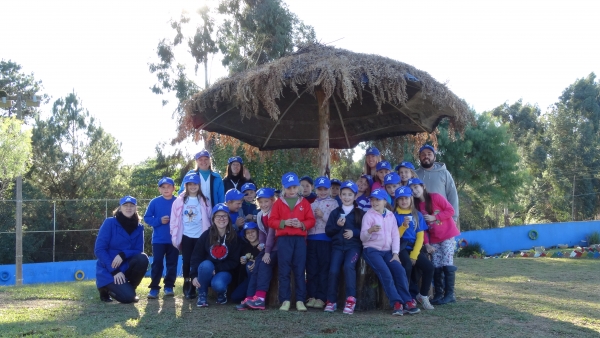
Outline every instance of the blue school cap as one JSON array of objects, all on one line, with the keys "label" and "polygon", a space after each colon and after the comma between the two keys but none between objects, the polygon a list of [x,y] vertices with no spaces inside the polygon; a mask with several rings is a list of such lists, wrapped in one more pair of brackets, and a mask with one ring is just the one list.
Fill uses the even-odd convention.
[{"label": "blue school cap", "polygon": [[383,170],[381,169],[386,169],[391,171],[391,164],[389,162],[385,161],[381,161],[377,163],[376,167],[376,171]]},{"label": "blue school cap", "polygon": [[371,192],[370,198],[376,198],[380,200],[385,200],[388,198],[388,194],[387,193],[384,189],[380,188],[376,189]]},{"label": "blue school cap", "polygon": [[284,187],[284,188],[288,188],[292,186],[298,186],[299,184],[299,180],[297,175],[293,172],[289,172],[282,175],[282,179],[281,180]]},{"label": "blue school cap", "polygon": [[258,229],[258,227],[257,223],[253,222],[248,222],[244,224],[242,231],[245,235],[246,230],[254,229]]},{"label": "blue school cap", "polygon": [[173,186],[174,186],[174,180],[172,178],[168,177],[162,177],[158,182],[158,187],[162,186],[164,184],[169,184]]},{"label": "blue school cap", "polygon": [[193,173],[186,175],[183,180],[183,184],[185,185],[187,183],[193,183],[200,184],[200,177],[196,173]]},{"label": "blue school cap", "polygon": [[310,183],[312,185],[314,185],[313,179],[309,176],[302,176],[300,179],[300,181],[306,181]]},{"label": "blue school cap", "polygon": [[199,159],[201,157],[206,157],[210,158],[210,154],[207,150],[203,150],[201,151],[195,155],[195,159]]},{"label": "blue school cap", "polygon": [[342,184],[342,182],[340,180],[336,179],[331,179],[331,185],[332,185],[336,184],[341,186]]},{"label": "blue school cap", "polygon": [[219,203],[214,206],[212,210],[212,215],[219,211],[223,211],[227,213],[229,215],[230,212],[229,209],[226,204],[222,203]]},{"label": "blue school cap", "polygon": [[240,162],[238,163],[243,164],[243,162],[242,158],[238,156],[233,156],[235,157],[230,157],[228,160],[228,164],[230,164],[234,162]]},{"label": "blue school cap", "polygon": [[348,189],[352,190],[355,195],[358,191],[358,187],[356,183],[348,180],[349,181],[346,181],[341,184],[341,189],[339,190]]},{"label": "blue school cap", "polygon": [[436,152],[433,146],[429,145],[430,144],[426,144],[422,146],[419,151],[419,154],[424,150],[428,149],[432,151],[435,156]]},{"label": "blue school cap", "polygon": [[369,155],[380,156],[380,151],[375,147],[370,147],[366,149],[366,155]]},{"label": "blue school cap", "polygon": [[403,161],[395,167],[395,171],[398,171],[401,167],[405,167],[410,169],[415,170],[415,169],[414,165],[410,162]]},{"label": "blue school cap", "polygon": [[424,182],[418,178],[413,178],[408,180],[407,185],[410,186],[415,184],[419,184],[424,185]]},{"label": "blue school cap", "polygon": [[362,174],[360,178],[364,178],[366,179],[368,183],[370,188],[371,188],[373,184],[373,180],[372,176],[367,174]]},{"label": "blue school cap", "polygon": [[238,190],[234,188],[228,190],[225,195],[225,200],[226,202],[238,200],[242,200],[244,198],[244,194],[242,193]]},{"label": "blue school cap", "polygon": [[390,173],[384,176],[384,185],[393,184],[399,184],[401,181],[401,179],[399,175],[395,172],[390,172]]},{"label": "blue school cap", "polygon": [[408,197],[412,196],[412,190],[410,187],[406,186],[401,186],[395,190],[395,196],[396,200],[398,197]]},{"label": "blue school cap", "polygon": [[263,198],[271,198],[273,197],[275,193],[274,189],[270,188],[262,188],[257,191],[256,199]]},{"label": "blue school cap", "polygon": [[133,197],[128,195],[123,197],[120,200],[120,206],[127,203],[131,203],[135,205],[137,205],[137,200]]},{"label": "blue school cap", "polygon": [[319,177],[318,177],[314,180],[316,181],[315,188],[318,188],[323,187],[329,189],[331,186],[331,181],[325,176],[321,176]]},{"label": "blue school cap", "polygon": [[246,191],[246,190],[250,190],[255,191],[257,190],[255,185],[252,183],[246,183],[242,186],[241,191],[242,193]]}]

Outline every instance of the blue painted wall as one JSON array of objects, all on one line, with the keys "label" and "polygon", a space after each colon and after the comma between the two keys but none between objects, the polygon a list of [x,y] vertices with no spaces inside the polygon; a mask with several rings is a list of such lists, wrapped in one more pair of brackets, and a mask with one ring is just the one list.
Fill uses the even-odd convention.
[{"label": "blue painted wall", "polygon": [[[583,221],[581,222],[573,222],[542,224],[526,225],[484,230],[480,230],[463,232],[457,239],[464,238],[468,243],[479,242],[487,255],[499,254],[506,251],[528,250],[535,246],[539,246],[550,247],[559,244],[567,244],[571,247],[575,245],[580,245],[582,240],[586,239],[588,235],[594,232],[600,232],[600,221]],[[535,240],[531,240],[528,235],[530,230],[536,230],[539,237]]]},{"label": "blue painted wall", "polygon": [[[58,282],[70,282],[77,281],[74,274],[79,270],[84,271],[84,280],[95,280],[96,260],[86,260],[84,261],[75,261],[39,263],[23,264],[23,284],[55,283]],[[16,282],[15,277],[15,265],[0,265],[0,286],[15,285]],[[178,276],[182,276],[182,265],[181,256],[179,256],[178,269],[177,268]],[[150,277],[150,264],[145,276]],[[150,257],[150,263],[153,261],[153,257]],[[163,270],[163,277],[165,272]]]}]

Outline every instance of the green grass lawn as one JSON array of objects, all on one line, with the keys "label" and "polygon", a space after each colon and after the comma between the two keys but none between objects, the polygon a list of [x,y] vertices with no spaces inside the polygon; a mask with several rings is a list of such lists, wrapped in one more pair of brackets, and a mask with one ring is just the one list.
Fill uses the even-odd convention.
[{"label": "green grass lawn", "polygon": [[348,336],[377,337],[600,337],[600,301],[599,262],[595,260],[514,258],[516,259],[458,259],[454,262],[459,268],[457,279],[457,303],[443,306],[412,316],[394,317],[389,310],[362,312],[349,316],[340,313],[328,314],[312,309],[307,313],[292,311],[287,313],[272,309],[265,311],[235,311],[234,304],[216,305],[212,299],[209,308],[196,309],[195,302],[183,301],[178,284],[175,298],[148,301],[145,297],[149,279],[145,279],[138,291],[141,301],[133,305],[100,303],[94,282],[81,282],[10,287],[0,287],[0,336],[30,336],[169,337],[344,337]]}]

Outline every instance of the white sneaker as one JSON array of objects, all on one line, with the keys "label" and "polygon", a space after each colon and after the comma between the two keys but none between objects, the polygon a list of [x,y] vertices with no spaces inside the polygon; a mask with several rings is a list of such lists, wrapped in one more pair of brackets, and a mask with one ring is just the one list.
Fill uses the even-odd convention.
[{"label": "white sneaker", "polygon": [[416,297],[417,301],[421,304],[423,308],[428,310],[432,310],[435,308],[430,304],[429,299],[427,296],[423,296],[420,294],[419,293]]}]

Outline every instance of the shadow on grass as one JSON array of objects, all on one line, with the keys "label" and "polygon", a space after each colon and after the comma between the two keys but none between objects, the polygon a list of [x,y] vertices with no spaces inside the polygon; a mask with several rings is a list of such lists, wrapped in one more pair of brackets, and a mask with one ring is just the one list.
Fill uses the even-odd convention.
[{"label": "shadow on grass", "polygon": [[[594,330],[579,326],[572,322],[553,320],[475,297],[460,299],[457,303],[438,307],[434,310],[411,316],[393,317],[390,310],[358,312],[351,316],[341,314],[340,310],[332,314],[312,309],[306,313],[277,311],[276,307],[265,311],[235,311],[235,304],[217,305],[211,298],[209,308],[197,308],[194,301],[185,301],[179,292],[175,298],[145,299],[149,279],[144,281],[138,290],[141,299],[138,304],[105,304],[100,302],[93,282],[29,286],[18,288],[0,288],[0,300],[4,305],[0,311],[0,333],[9,336],[103,336],[217,337],[302,337],[306,336],[365,337],[409,336],[414,337],[444,336],[449,337],[531,337],[564,336],[593,337],[598,336],[600,329]],[[43,308],[51,302],[62,304],[53,308]],[[465,273],[473,273],[473,267],[464,267]],[[13,310],[23,304],[23,311]],[[48,287],[54,291],[47,293]],[[181,290],[179,284],[175,290]]]}]

